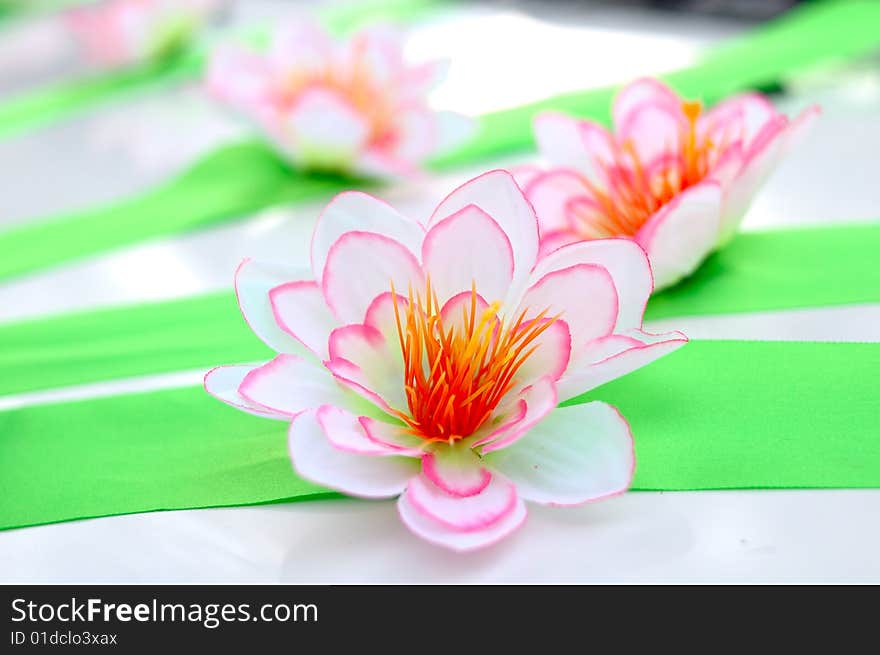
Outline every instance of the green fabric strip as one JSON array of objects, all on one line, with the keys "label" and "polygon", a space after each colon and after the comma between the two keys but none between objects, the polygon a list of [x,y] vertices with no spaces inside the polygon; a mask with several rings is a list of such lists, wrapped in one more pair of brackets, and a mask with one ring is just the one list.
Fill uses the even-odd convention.
[{"label": "green fabric strip", "polygon": [[[876,404],[880,393],[880,345],[767,342],[694,342],[664,359],[590,393],[584,400],[602,399],[616,405],[631,424],[636,441],[637,467],[634,489],[659,490],[804,487],[817,488],[880,487],[880,429]],[[326,492],[294,475],[288,462],[285,424],[247,415],[219,403],[195,387],[0,412],[0,530],[73,519],[157,510],[253,504],[316,497]]]},{"label": "green fabric strip", "polygon": [[[124,98],[128,93],[146,91],[158,85],[168,85],[198,76],[202,71],[206,56],[204,50],[194,47],[164,61],[141,64],[125,70],[98,73],[87,77],[20,94],[0,104],[0,138],[42,125],[53,120],[92,108],[104,102]],[[360,0],[326,10],[321,15],[321,21],[330,30],[342,33],[376,21],[405,21],[420,15],[427,9],[445,6],[444,0]],[[258,34],[245,34],[246,37],[260,39],[266,30],[260,30]]]},{"label": "green fabric strip", "polygon": [[[241,318],[233,292],[227,291],[195,297],[77,313],[0,326],[0,395],[181,370],[211,367],[221,363],[260,361],[273,356],[267,347],[258,341]],[[875,253],[880,252],[880,224],[745,233],[738,236],[726,249],[712,256],[691,278],[651,299],[646,316],[654,319],[674,316],[719,314],[880,302],[880,271]]]},{"label": "green fabric strip", "polygon": [[[317,183],[313,176],[295,173],[284,175],[288,170],[267,147],[256,144],[226,147],[208,156],[182,176],[146,194],[118,204],[34,224],[14,227],[0,234],[0,280],[50,267],[114,248],[239,217],[254,210],[296,200],[318,199],[348,188],[364,187],[353,180],[323,177]],[[809,5],[709,56],[703,64],[669,77],[669,81],[684,94],[713,101],[732,91],[760,86],[784,73],[841,56],[852,56],[880,45],[880,33],[872,27],[880,22],[880,3],[847,1]],[[531,148],[531,120],[537,111],[550,108],[606,121],[614,89],[606,88],[561,96],[537,103],[483,116],[477,137],[454,154],[432,162],[435,169],[454,167]],[[811,44],[810,48],[796,46],[803,41]]]}]

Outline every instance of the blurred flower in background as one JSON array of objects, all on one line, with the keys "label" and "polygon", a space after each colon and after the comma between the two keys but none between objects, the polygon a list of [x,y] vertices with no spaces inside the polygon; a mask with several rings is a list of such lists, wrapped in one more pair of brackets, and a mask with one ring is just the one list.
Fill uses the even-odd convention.
[{"label": "blurred flower in background", "polygon": [[337,42],[310,21],[293,20],[276,31],[266,54],[230,44],[215,51],[207,75],[207,87],[216,97],[260,126],[281,154],[299,167],[379,177],[393,177],[413,174],[424,160],[462,142],[472,132],[472,121],[456,113],[434,111],[427,106],[427,94],[445,75],[445,61],[410,65],[404,60],[400,36],[389,29],[376,27],[356,33],[347,40]]},{"label": "blurred flower in background", "polygon": [[90,60],[101,66],[112,67],[148,60],[162,59],[181,50],[225,4],[224,0],[107,0],[96,4],[72,8],[66,15],[66,23],[80,46]]}]

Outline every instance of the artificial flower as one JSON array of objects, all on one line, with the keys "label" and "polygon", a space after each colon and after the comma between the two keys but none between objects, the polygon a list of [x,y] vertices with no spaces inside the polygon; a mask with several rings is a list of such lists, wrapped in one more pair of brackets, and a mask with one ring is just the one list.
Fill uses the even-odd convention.
[{"label": "artificial flower", "polygon": [[298,167],[379,177],[395,177],[413,174],[424,160],[454,146],[471,133],[473,121],[455,113],[434,111],[426,104],[426,94],[445,75],[446,63],[432,62],[410,67],[405,61],[398,35],[381,27],[358,32],[345,41],[336,42],[316,26],[306,21],[292,21],[276,31],[266,54],[239,47],[222,47],[213,54],[207,77],[208,88],[216,97],[250,119],[263,130],[279,152]]},{"label": "artificial flower", "polygon": [[115,66],[163,58],[181,49],[207,22],[216,11],[222,7],[223,0],[106,0],[93,4],[71,9],[67,15],[67,23],[74,35],[91,59],[100,65]]},{"label": "artificial flower", "polygon": [[539,115],[533,126],[540,153],[550,163],[550,170],[532,174],[522,184],[541,221],[542,253],[574,241],[615,237],[632,238],[647,251],[652,265],[656,290],[669,286],[693,272],[711,251],[732,238],[756,192],[791,146],[819,113],[818,107],[807,108],[793,121],[778,112],[764,96],[752,93],[731,97],[704,113],[699,102],[684,101],[658,80],[641,79],[625,87],[616,97],[613,106],[614,134],[592,122],[554,113]]},{"label": "artificial flower", "polygon": [[641,331],[642,315],[653,285],[645,252],[628,239],[612,239],[567,245],[538,260],[538,228],[535,213],[508,171],[484,173],[449,194],[423,226],[369,195],[352,191],[337,196],[321,214],[312,239],[310,279],[247,259],[236,272],[236,290],[247,323],[278,355],[266,364],[219,367],[205,376],[206,391],[234,406],[260,416],[290,421],[289,448],[294,468],[302,477],[349,495],[370,498],[398,497],[399,516],[412,531],[427,540],[459,551],[487,546],[514,531],[527,516],[524,500],[551,505],[575,505],[621,493],[629,486],[635,463],[629,425],[615,408],[598,401],[558,408],[559,404],[677,349],[687,340],[678,332],[654,335]]}]

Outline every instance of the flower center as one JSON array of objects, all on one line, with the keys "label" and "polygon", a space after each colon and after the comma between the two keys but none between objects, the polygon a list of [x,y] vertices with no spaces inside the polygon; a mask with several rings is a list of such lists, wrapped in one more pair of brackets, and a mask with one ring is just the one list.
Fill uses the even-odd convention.
[{"label": "flower center", "polygon": [[727,144],[716,144],[707,136],[697,135],[697,123],[702,110],[701,102],[682,102],[682,109],[687,122],[680,135],[676,152],[669,149],[647,166],[642,162],[632,142],[628,141],[623,144],[615,159],[604,167],[606,188],[599,188],[587,182],[597,203],[584,203],[574,207],[576,229],[586,238],[599,238],[611,236],[634,236],[654,213],[679,193],[703,180]]},{"label": "flower center", "polygon": [[454,309],[441,313],[437,297],[428,279],[424,296],[410,291],[407,303],[399,302],[392,286],[395,316],[404,366],[404,381],[409,413],[400,412],[396,415],[407,424],[411,433],[430,441],[452,442],[470,436],[488,420],[501,400],[516,384],[516,373],[539,345],[534,341],[559,317],[546,318],[547,310],[525,321],[525,310],[511,323],[496,315],[500,305],[496,302],[486,308],[477,294],[475,285]]},{"label": "flower center", "polygon": [[350,67],[332,62],[320,71],[304,71],[294,65],[280,81],[276,89],[276,101],[282,109],[288,109],[294,105],[300,94],[311,87],[332,90],[342,97],[366,119],[370,129],[368,140],[373,144],[393,140],[397,135],[394,120],[392,89],[384,87],[374,79],[366,60],[365,51],[367,44],[362,38],[353,43],[352,65]]}]

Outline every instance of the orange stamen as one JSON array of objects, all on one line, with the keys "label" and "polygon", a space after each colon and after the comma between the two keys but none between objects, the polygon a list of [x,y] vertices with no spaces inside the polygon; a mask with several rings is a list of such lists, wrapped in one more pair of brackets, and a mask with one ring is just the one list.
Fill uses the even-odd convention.
[{"label": "orange stamen", "polygon": [[678,150],[673,153],[669,147],[660,164],[646,168],[631,141],[622,145],[614,161],[605,166],[605,189],[586,182],[598,206],[580,209],[580,233],[583,238],[598,238],[612,236],[634,236],[654,213],[682,191],[702,181],[726,144],[715,144],[709,137],[697,135],[697,123],[703,108],[699,101],[684,101],[681,106],[687,123],[680,136]]},{"label": "orange stamen", "polygon": [[508,323],[497,315],[499,302],[484,310],[479,309],[476,287],[472,286],[469,302],[464,303],[460,319],[441,316],[439,300],[428,279],[423,296],[409,289],[407,305],[401,307],[392,283],[393,305],[404,366],[404,385],[409,411],[395,413],[408,427],[410,433],[431,441],[453,442],[472,435],[489,419],[504,395],[516,386],[516,373],[538,346],[536,340],[558,317],[546,318],[546,311],[527,321],[523,310],[513,322]]}]

